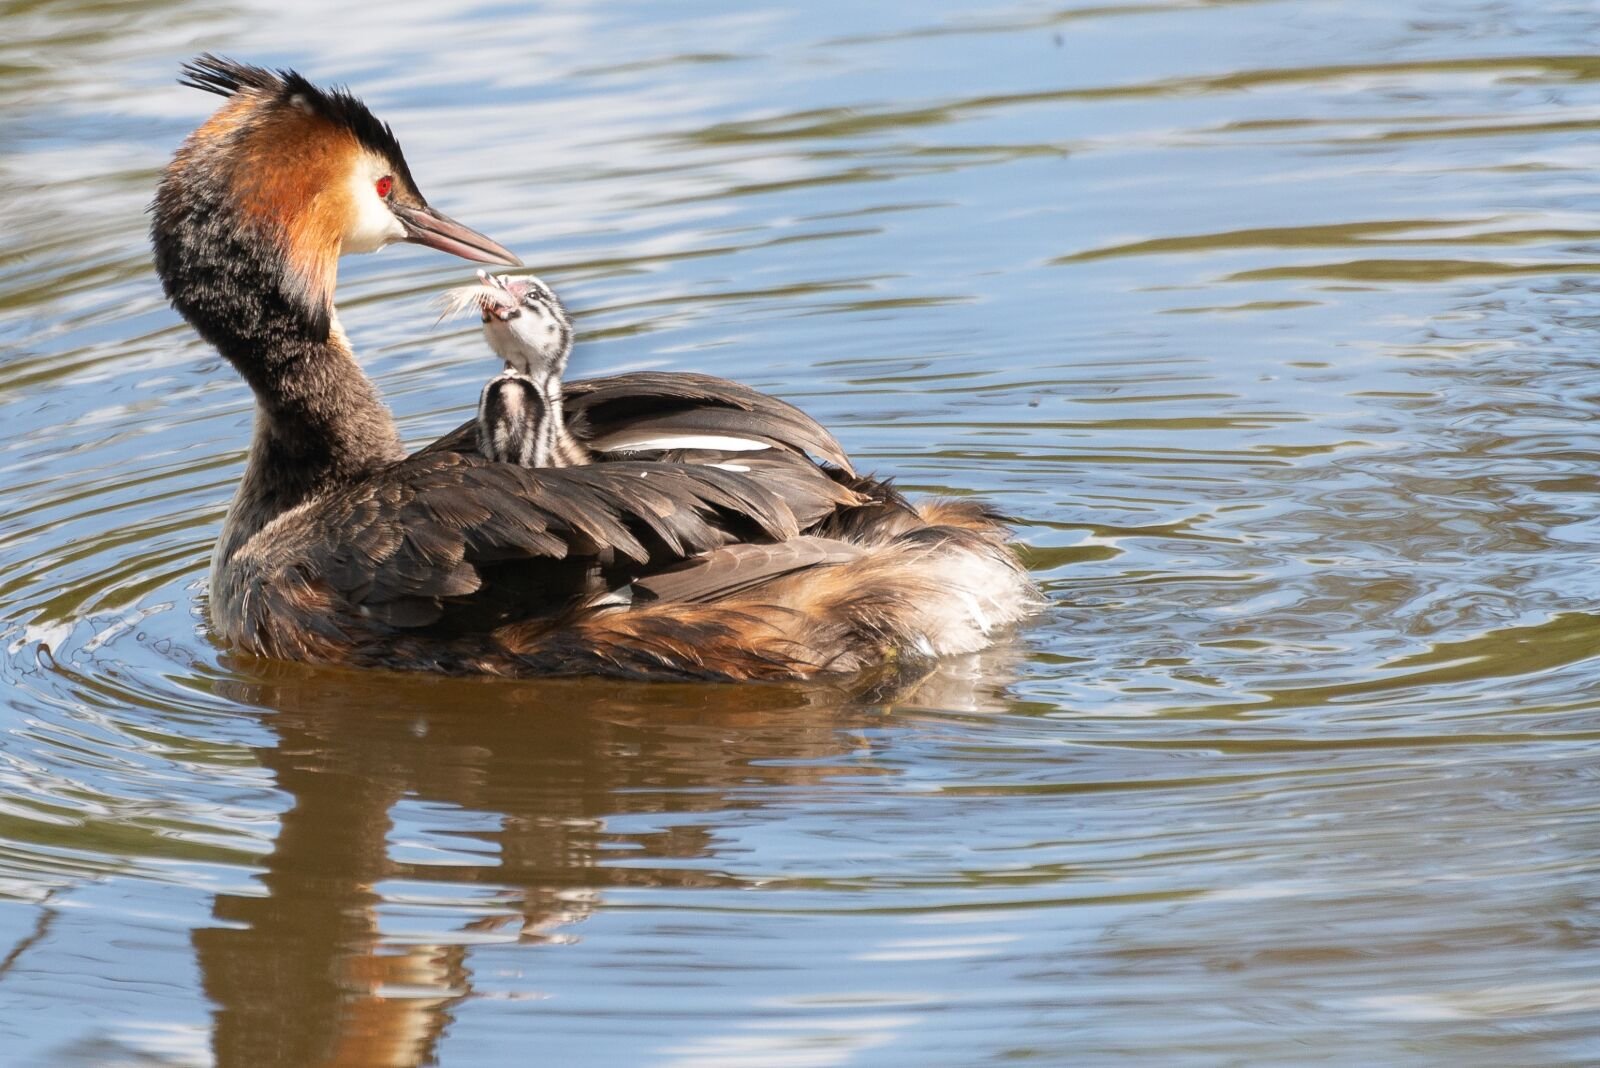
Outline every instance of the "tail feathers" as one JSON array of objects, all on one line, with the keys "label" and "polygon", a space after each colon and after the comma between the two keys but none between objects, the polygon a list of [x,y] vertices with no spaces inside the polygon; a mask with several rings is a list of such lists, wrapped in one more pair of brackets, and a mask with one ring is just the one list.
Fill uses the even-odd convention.
[{"label": "tail feathers", "polygon": [[938,657],[976,651],[989,643],[996,632],[1017,622],[1039,606],[1039,596],[1010,548],[994,530],[943,525],[916,529],[869,551],[861,562],[833,567],[816,575],[800,574],[788,580],[795,607],[808,619],[829,621],[840,627],[838,664],[846,670],[858,670],[875,662],[877,652]]}]

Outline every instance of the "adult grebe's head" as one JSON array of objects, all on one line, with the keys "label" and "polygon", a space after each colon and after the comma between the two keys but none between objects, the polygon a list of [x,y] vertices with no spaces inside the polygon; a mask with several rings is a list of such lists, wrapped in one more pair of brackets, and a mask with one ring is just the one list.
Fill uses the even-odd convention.
[{"label": "adult grebe's head", "polygon": [[531,276],[492,276],[480,270],[478,283],[453,290],[446,295],[447,313],[475,307],[480,313],[486,338],[494,352],[512,368],[535,379],[558,378],[564,373],[572,345],[572,326],[563,306],[548,285]]},{"label": "adult grebe's head", "polygon": [[243,288],[267,278],[315,335],[327,336],[339,255],[375,251],[395,241],[415,242],[478,262],[518,265],[520,261],[504,247],[432,209],[419,191],[393,132],[347,91],[319,89],[294,71],[271,71],[207,55],[185,66],[185,84],[221,95],[227,102],[183,144],[162,179],[153,210],[152,230],[158,268],[169,296],[188,319],[216,343],[238,329],[236,324],[217,320],[226,303],[205,299],[212,274]]}]

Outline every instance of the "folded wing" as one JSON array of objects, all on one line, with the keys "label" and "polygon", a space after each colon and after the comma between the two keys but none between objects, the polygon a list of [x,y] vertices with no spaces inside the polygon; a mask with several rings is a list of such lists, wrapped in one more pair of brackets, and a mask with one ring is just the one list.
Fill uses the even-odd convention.
[{"label": "folded wing", "polygon": [[246,629],[255,629],[258,645],[271,648],[280,640],[263,629],[304,632],[335,645],[378,626],[399,633],[464,632],[575,608],[591,597],[729,545],[784,543],[824,514],[860,499],[797,456],[741,472],[700,464],[625,461],[574,468],[530,469],[487,461],[471,453],[437,451],[419,454],[269,524],[240,551],[236,570]]}]

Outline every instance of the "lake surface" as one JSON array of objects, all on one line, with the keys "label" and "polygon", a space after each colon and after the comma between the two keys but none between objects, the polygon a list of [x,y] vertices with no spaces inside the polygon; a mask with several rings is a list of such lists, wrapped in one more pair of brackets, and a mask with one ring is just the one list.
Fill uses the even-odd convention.
[{"label": "lake surface", "polygon": [[[496,4],[12,1],[0,15],[0,1036],[6,1065],[333,1065],[964,1066],[1005,1063],[1588,1065],[1600,1062],[1600,245],[1600,12],[1590,0],[1134,0],[1088,3]],[[578,313],[574,375],[652,367],[727,374],[790,399],[832,426],[860,463],[921,492],[984,495],[1012,514],[1050,608],[991,653],[952,663],[892,706],[864,704],[838,689],[452,681],[309,669],[228,656],[205,637],[205,563],[248,443],[248,391],[164,304],[149,262],[145,210],[161,165],[215,99],[174,85],[179,62],[206,48],[349,84],[397,128],[422,189],[436,205],[519,251]],[[435,325],[431,299],[471,268],[409,245],[344,262],[340,315],[414,443],[463,420],[493,364],[474,324]]]}]

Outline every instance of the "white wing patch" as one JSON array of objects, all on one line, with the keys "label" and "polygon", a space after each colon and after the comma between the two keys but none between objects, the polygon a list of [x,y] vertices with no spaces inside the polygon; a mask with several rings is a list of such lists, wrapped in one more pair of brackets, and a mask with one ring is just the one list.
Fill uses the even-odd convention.
[{"label": "white wing patch", "polygon": [[650,451],[680,449],[699,449],[737,452],[766,450],[771,446],[767,443],[734,436],[707,434],[663,434],[649,437],[630,438],[625,435],[615,435],[595,444],[605,451]]}]

